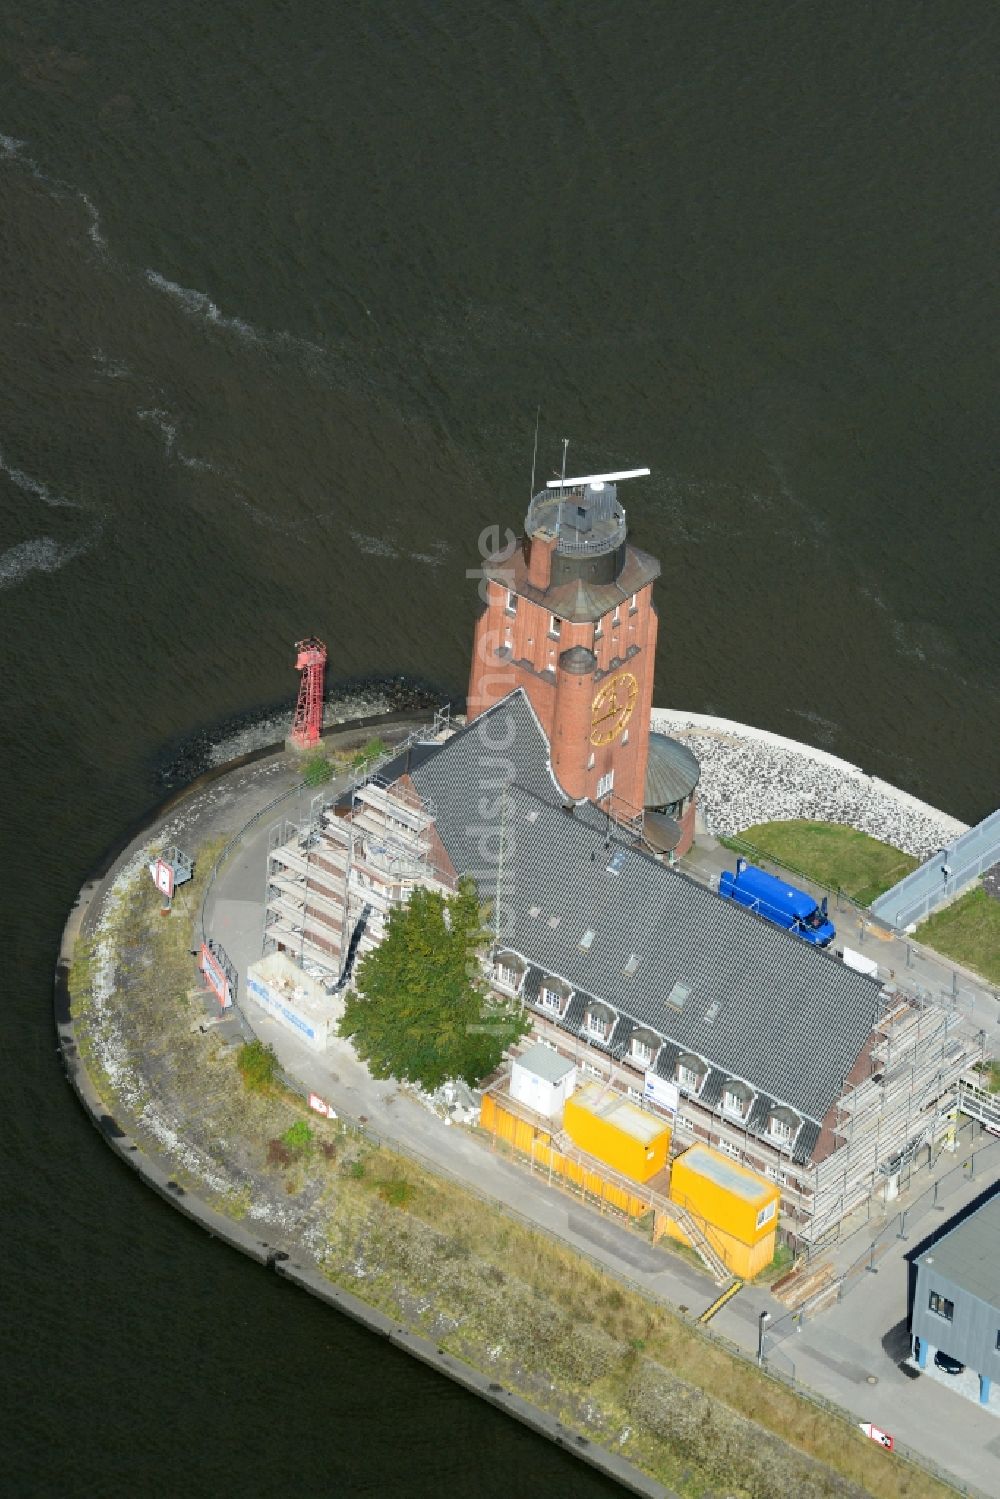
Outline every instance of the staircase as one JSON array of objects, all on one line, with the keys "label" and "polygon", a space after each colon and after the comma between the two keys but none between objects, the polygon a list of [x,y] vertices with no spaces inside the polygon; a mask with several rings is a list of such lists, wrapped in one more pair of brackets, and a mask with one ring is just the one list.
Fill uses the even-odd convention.
[{"label": "staircase", "polygon": [[676,1222],[690,1242],[691,1246],[699,1256],[717,1283],[722,1284],[732,1282],[735,1278],[717,1252],[693,1215],[677,1203],[672,1201],[663,1205],[669,1210],[667,1214]]}]

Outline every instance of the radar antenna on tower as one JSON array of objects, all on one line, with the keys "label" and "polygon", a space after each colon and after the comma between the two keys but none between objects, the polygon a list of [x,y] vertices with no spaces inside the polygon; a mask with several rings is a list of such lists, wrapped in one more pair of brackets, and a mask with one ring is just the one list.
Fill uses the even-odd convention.
[{"label": "radar antenna on tower", "polygon": [[328,648],[317,638],[311,637],[296,643],[297,658],[295,667],[301,674],[299,691],[290,738],[292,744],[304,750],[319,742],[323,713],[324,675]]}]

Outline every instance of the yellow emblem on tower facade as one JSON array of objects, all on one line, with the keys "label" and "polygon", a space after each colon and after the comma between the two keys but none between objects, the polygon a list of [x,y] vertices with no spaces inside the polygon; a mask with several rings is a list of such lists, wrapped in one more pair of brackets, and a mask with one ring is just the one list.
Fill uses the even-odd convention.
[{"label": "yellow emblem on tower facade", "polygon": [[638,685],[636,677],[631,672],[621,672],[604,684],[592,701],[590,742],[595,746],[607,745],[625,730],[633,711],[638,695]]}]

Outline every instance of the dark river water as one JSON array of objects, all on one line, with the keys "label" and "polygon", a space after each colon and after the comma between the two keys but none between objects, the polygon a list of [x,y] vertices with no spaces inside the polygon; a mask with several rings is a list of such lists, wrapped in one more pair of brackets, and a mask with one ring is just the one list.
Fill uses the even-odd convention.
[{"label": "dark river water", "polygon": [[50,1009],[50,970],[65,910],[100,850],[164,792],[163,764],[179,749],[193,765],[234,716],[259,712],[292,696],[291,642],[312,630],[329,640],[333,683],[405,677],[450,698],[464,692],[480,530],[524,515],[537,406],[542,468],[555,469],[564,435],[575,471],[649,464],[653,475],[627,492],[634,536],[663,560],[657,702],[744,719],[837,752],[971,822],[995,807],[1000,779],[1000,633],[997,598],[995,274],[990,235],[997,8],[951,0],[818,5],[537,0],[398,0],[393,4],[6,0],[0,20],[0,619],[2,633],[3,1137],[5,1491],[17,1494],[595,1494],[612,1486],[191,1228],[120,1168],[78,1111],[57,1067]]}]

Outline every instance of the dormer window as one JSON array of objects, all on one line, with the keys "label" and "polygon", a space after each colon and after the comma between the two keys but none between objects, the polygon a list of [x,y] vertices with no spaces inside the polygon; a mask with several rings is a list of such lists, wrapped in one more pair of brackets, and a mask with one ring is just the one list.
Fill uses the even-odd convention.
[{"label": "dormer window", "polygon": [[700,1092],[706,1073],[705,1065],[700,1058],[690,1054],[684,1054],[678,1059],[676,1071],[676,1080],[681,1087],[690,1092],[696,1094]]},{"label": "dormer window", "polygon": [[722,1107],[724,1112],[742,1119],[746,1113],[749,1100],[749,1093],[744,1085],[737,1083],[728,1083],[724,1086],[722,1098]]},{"label": "dormer window", "polygon": [[608,1032],[608,1021],[603,1015],[589,1011],[586,1017],[585,1027],[589,1034],[600,1040],[606,1040]]},{"label": "dormer window", "polygon": [[788,1146],[797,1134],[800,1122],[791,1110],[784,1107],[776,1107],[770,1113],[767,1124],[767,1134],[774,1143],[780,1146]]},{"label": "dormer window", "polygon": [[501,986],[515,992],[519,989],[523,975],[523,970],[509,960],[500,959],[496,961],[494,968],[496,982]]},{"label": "dormer window", "polygon": [[650,1067],[659,1048],[658,1039],[646,1032],[637,1032],[632,1036],[630,1044],[630,1054],[633,1061],[644,1067]]},{"label": "dormer window", "polygon": [[540,990],[540,1003],[543,1008],[557,1013],[561,1011],[563,998],[562,993],[548,982],[543,980]]}]

